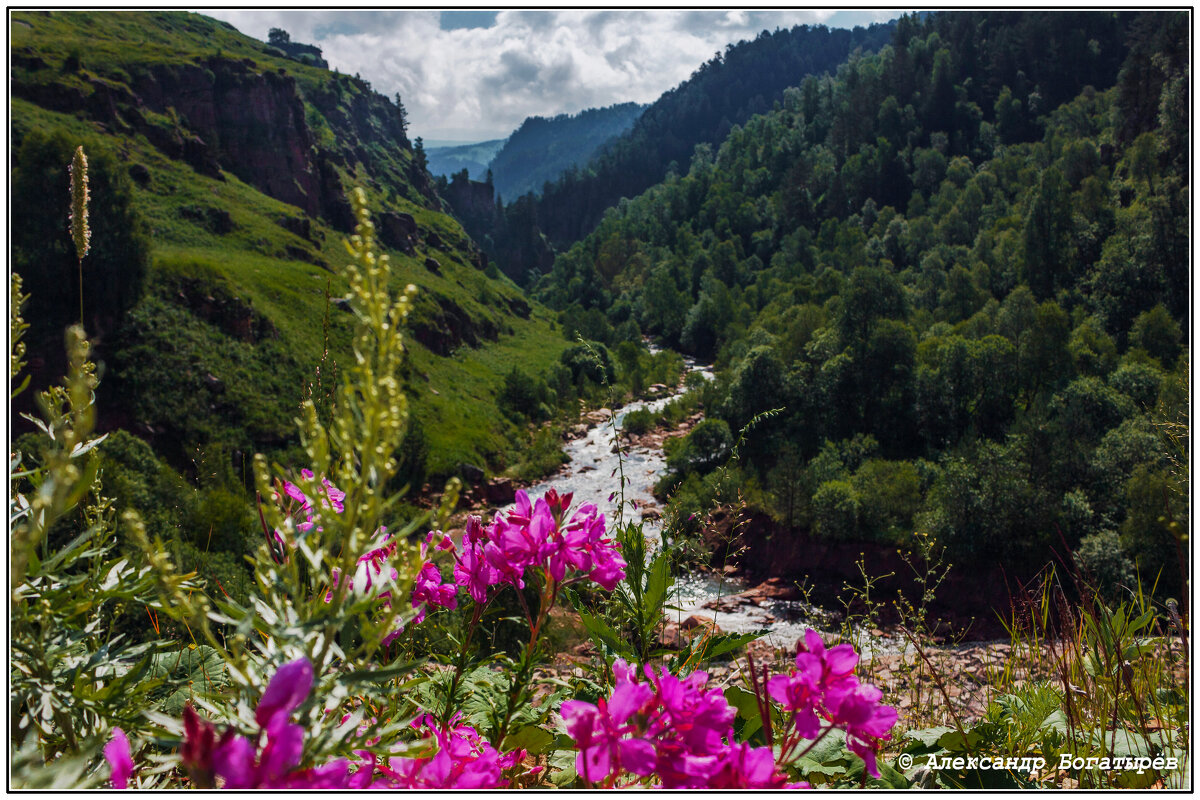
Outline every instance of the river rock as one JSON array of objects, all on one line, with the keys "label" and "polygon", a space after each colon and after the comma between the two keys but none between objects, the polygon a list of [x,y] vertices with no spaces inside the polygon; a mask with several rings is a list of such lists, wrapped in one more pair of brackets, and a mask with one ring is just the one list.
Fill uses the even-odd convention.
[{"label": "river rock", "polygon": [[516,487],[512,480],[507,478],[497,478],[488,482],[485,487],[485,496],[488,503],[498,505],[507,505],[514,502]]},{"label": "river rock", "polygon": [[680,627],[677,623],[669,622],[663,628],[660,634],[659,641],[662,646],[671,649],[679,649],[683,647],[685,643]]},{"label": "river rock", "polygon": [[701,607],[714,610],[723,613],[733,613],[749,603],[746,599],[738,595],[728,595],[705,602]]},{"label": "river rock", "polygon": [[597,424],[608,421],[612,416],[612,411],[607,408],[601,408],[587,413],[585,417],[589,422]]},{"label": "river rock", "polygon": [[748,601],[753,602],[770,599],[777,600],[799,600],[803,598],[797,587],[781,578],[775,577],[767,580],[752,588],[741,593]]},{"label": "river rock", "polygon": [[713,618],[704,615],[694,614],[685,619],[680,625],[681,630],[686,631],[690,631],[697,628],[703,628],[709,630],[714,634],[720,634],[721,630]]}]

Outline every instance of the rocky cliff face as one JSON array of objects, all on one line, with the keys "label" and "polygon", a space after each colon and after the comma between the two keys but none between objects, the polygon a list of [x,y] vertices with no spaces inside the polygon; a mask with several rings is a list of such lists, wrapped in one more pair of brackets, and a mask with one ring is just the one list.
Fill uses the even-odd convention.
[{"label": "rocky cliff face", "polygon": [[208,59],[206,65],[156,66],[133,79],[134,102],[162,114],[173,108],[182,126],[202,140],[207,159],[270,196],[294,205],[314,216],[326,216],[334,198],[324,197],[317,156],[306,120],[303,99],[293,78],[279,71],[256,71],[248,60]]},{"label": "rocky cliff face", "polygon": [[[268,195],[324,219],[340,230],[349,231],[354,223],[337,170],[361,164],[370,175],[383,167],[378,148],[405,148],[409,147],[398,113],[386,99],[358,85],[342,86],[353,79],[333,76],[330,84],[312,91],[309,100],[337,135],[333,150],[319,146],[307,118],[304,94],[295,77],[283,69],[265,69],[252,60],[213,56],[194,63],[157,64],[130,70],[128,82],[86,74],[73,81],[48,80],[51,69],[39,59],[24,58],[12,82],[14,94],[51,110],[84,113],[115,132],[140,133],[167,156],[184,161],[201,173],[218,179],[223,169]],[[422,195],[437,199],[426,175],[408,177]]]}]

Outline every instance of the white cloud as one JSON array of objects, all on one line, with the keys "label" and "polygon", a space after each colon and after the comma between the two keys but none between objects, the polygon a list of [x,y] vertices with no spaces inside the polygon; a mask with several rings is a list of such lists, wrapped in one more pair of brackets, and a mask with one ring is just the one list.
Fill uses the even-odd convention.
[{"label": "white cloud", "polygon": [[628,101],[647,103],[690,76],[697,67],[731,42],[756,36],[762,30],[828,21],[834,12],[822,10],[600,10],[568,9],[544,11],[501,10],[490,27],[442,28],[437,10],[365,10],[353,11],[265,9],[199,10],[231,23],[245,33],[264,40],[270,27],[287,29],[293,40],[319,45],[332,68],[367,79],[375,89],[390,96],[399,91],[410,116],[410,135],[434,139],[484,139],[505,137],[529,115],[547,116]]}]

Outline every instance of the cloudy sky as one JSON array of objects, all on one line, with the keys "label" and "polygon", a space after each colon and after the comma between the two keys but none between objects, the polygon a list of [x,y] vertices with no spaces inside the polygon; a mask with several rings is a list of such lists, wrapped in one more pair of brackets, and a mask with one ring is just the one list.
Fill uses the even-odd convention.
[{"label": "cloudy sky", "polygon": [[199,9],[201,13],[230,22],[245,34],[264,40],[270,27],[284,28],[294,40],[318,45],[331,66],[369,80],[374,89],[390,96],[399,91],[410,117],[410,136],[438,140],[478,141],[508,136],[528,115],[548,116],[629,101],[648,103],[689,76],[701,64],[728,43],[755,36],[761,31],[807,23],[846,28],[896,18],[900,11],[842,10],[596,10],[574,9],[531,11],[511,9],[496,11],[255,9]]}]

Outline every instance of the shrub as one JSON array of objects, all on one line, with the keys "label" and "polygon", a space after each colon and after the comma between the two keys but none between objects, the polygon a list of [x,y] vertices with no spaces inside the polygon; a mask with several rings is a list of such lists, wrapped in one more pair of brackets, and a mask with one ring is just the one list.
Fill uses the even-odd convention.
[{"label": "shrub", "polygon": [[646,433],[655,426],[657,419],[655,414],[644,407],[627,412],[623,417],[622,428],[627,432],[638,435]]},{"label": "shrub", "polygon": [[1112,531],[1104,531],[1084,537],[1072,555],[1075,564],[1088,582],[1104,597],[1116,597],[1123,589],[1127,590],[1135,585],[1135,571],[1132,563],[1123,553],[1118,535]]},{"label": "shrub", "polygon": [[706,419],[699,422],[684,439],[672,441],[667,452],[667,467],[673,471],[682,474],[695,472],[704,473],[712,470],[727,460],[731,453],[734,442],[728,423],[719,419]]},{"label": "shrub", "polygon": [[837,540],[848,540],[857,537],[862,504],[851,483],[843,480],[825,482],[819,486],[812,499],[814,523],[814,531],[819,537]]}]

